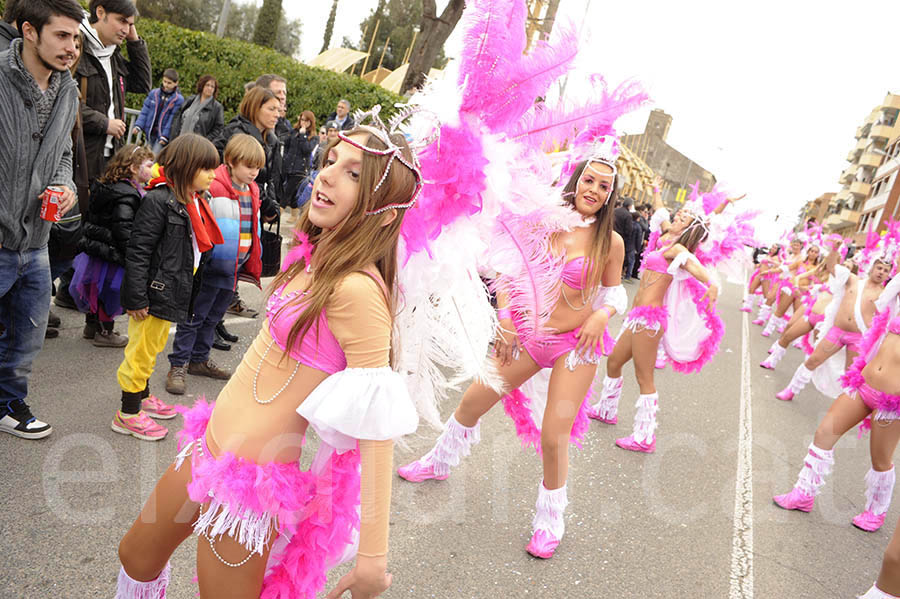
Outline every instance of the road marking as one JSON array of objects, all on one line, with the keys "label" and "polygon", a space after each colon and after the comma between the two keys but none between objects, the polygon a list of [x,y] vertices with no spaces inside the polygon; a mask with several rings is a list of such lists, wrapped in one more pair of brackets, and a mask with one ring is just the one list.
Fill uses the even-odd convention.
[{"label": "road marking", "polygon": [[742,349],[738,460],[735,491],[733,544],[730,579],[730,599],[753,599],[753,507],[752,484],[752,422],[751,399],[751,376],[749,348],[749,321],[747,313],[743,313],[742,322]]}]

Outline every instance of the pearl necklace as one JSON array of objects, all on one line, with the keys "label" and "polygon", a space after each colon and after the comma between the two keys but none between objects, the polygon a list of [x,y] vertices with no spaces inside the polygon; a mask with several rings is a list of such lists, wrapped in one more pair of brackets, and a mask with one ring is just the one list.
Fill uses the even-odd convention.
[{"label": "pearl necklace", "polygon": [[281,388],[270,398],[266,400],[260,400],[257,391],[257,384],[261,369],[264,362],[275,341],[273,338],[269,343],[258,364],[255,370],[252,389],[253,397],[258,404],[265,405],[269,404],[277,398],[290,384],[297,372],[300,365],[299,361],[296,363],[293,371]]}]

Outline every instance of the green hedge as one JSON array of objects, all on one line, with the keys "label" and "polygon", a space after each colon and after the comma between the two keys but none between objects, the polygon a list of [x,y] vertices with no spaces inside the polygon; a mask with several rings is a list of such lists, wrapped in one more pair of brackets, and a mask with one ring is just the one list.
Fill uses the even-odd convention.
[{"label": "green hedge", "polygon": [[[158,86],[165,68],[174,68],[179,72],[182,90],[186,97],[194,92],[197,79],[203,74],[212,74],[219,82],[218,100],[226,107],[226,122],[236,113],[244,92],[244,84],[266,73],[274,73],[284,76],[288,81],[288,118],[293,122],[302,110],[312,110],[321,125],[325,117],[333,111],[338,100],[346,97],[354,108],[367,108],[380,103],[388,115],[394,112],[393,103],[404,101],[402,97],[354,76],[306,66],[274,50],[250,43],[178,27],[169,23],[140,18],[137,24],[138,32],[148,43],[154,79],[154,87]],[[141,109],[145,94],[128,94],[126,103],[129,108]],[[5,5],[5,0],[0,0],[0,15]]]},{"label": "green hedge", "polygon": [[[367,108],[380,103],[388,114],[393,113],[393,103],[403,101],[402,97],[354,76],[306,66],[274,50],[237,40],[219,38],[213,34],[185,29],[168,23],[141,18],[137,25],[139,33],[147,42],[151,58],[155,87],[161,79],[163,70],[174,67],[179,73],[183,94],[188,95],[194,92],[197,79],[204,74],[212,74],[219,82],[219,100],[226,108],[226,121],[236,112],[244,93],[244,84],[265,73],[274,73],[284,76],[288,82],[288,117],[292,122],[302,110],[311,110],[320,121],[332,112],[339,98],[347,98],[354,108]],[[143,94],[128,94],[127,106],[140,109],[144,98]]]}]

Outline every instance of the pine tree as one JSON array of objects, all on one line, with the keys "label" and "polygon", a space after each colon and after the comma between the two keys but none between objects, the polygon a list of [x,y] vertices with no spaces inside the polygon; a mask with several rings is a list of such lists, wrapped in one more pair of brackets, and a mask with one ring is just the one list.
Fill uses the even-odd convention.
[{"label": "pine tree", "polygon": [[256,23],[252,42],[261,46],[274,47],[275,43],[278,38],[278,31],[282,14],[282,4],[281,0],[263,0]]},{"label": "pine tree", "polygon": [[329,48],[333,31],[337,8],[338,4],[338,0],[333,0],[332,6],[326,26],[324,34],[323,45],[320,54]]}]

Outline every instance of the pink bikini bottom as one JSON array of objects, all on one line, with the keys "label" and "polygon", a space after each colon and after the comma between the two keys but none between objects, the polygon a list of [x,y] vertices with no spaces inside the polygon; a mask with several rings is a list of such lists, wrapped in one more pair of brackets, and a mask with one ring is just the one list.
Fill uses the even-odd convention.
[{"label": "pink bikini bottom", "polygon": [[668,319],[668,314],[667,309],[663,306],[635,306],[627,314],[623,326],[623,330],[628,329],[635,333],[639,333],[643,331],[650,331],[655,335],[667,329]]},{"label": "pink bikini bottom", "polygon": [[897,397],[873,388],[867,383],[863,382],[856,390],[859,397],[869,409],[876,411],[875,420],[900,420],[900,413],[895,411],[885,410],[885,407],[891,405],[897,406]]},{"label": "pink bikini bottom", "polygon": [[810,325],[814,327],[816,326],[824,320],[824,314],[814,313],[810,307],[805,312],[805,316]]},{"label": "pink bikini bottom", "polygon": [[[532,339],[522,342],[525,350],[540,368],[552,368],[559,358],[575,349],[578,343],[577,333],[582,329],[580,327],[574,330],[563,333],[541,335],[539,339]],[[604,355],[611,353],[615,340],[609,335],[608,329],[604,331],[603,346]],[[512,315],[513,323],[517,331],[521,331],[524,321],[523,316],[513,310]],[[592,363],[599,363],[600,356],[590,356],[588,362]]]},{"label": "pink bikini bottom", "polygon": [[835,345],[845,346],[849,347],[852,351],[859,352],[859,343],[861,342],[863,335],[858,332],[852,332],[846,331],[834,325],[826,334],[825,339],[826,340]]}]

